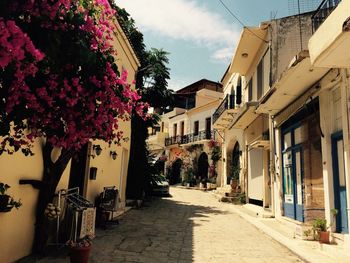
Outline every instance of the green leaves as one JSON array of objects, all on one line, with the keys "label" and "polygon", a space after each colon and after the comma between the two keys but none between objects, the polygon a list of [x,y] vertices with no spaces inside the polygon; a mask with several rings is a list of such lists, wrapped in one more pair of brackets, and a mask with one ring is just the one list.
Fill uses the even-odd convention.
[{"label": "green leaves", "polygon": [[6,193],[6,192],[10,187],[8,184],[0,183],[0,194],[3,195]]}]

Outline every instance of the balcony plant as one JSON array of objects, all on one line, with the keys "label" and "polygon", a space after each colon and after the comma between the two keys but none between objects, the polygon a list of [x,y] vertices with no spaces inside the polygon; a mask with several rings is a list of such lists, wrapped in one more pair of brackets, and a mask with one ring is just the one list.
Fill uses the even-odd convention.
[{"label": "balcony plant", "polygon": [[14,206],[17,210],[22,204],[20,199],[17,201],[12,197],[11,196],[6,194],[8,189],[11,187],[8,184],[0,183],[0,212],[7,212],[11,211]]}]

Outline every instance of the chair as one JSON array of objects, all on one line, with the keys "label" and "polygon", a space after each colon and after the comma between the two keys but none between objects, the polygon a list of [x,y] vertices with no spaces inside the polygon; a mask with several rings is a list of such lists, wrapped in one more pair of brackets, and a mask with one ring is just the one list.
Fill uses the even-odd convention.
[{"label": "chair", "polygon": [[100,195],[99,202],[98,206],[101,218],[101,221],[102,225],[106,225],[108,223],[120,224],[118,220],[113,218],[114,216],[114,212],[117,212],[119,201],[119,193],[118,189],[114,186],[109,186],[111,187],[104,187],[103,191]]}]

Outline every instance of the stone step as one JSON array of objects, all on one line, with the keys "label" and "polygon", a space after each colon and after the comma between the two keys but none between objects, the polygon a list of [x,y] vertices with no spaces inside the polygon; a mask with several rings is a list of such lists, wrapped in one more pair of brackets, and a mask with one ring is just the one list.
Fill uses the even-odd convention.
[{"label": "stone step", "polygon": [[239,192],[232,192],[228,193],[224,193],[226,194],[223,196],[228,197],[239,197],[241,193]]},{"label": "stone step", "polygon": [[232,197],[226,196],[222,196],[219,200],[220,202],[224,202],[236,204],[240,204],[241,202],[240,203],[240,198],[238,197]]}]

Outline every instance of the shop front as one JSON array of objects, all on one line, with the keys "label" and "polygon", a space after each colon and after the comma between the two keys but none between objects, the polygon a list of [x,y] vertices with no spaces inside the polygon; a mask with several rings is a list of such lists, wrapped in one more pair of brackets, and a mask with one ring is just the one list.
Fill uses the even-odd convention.
[{"label": "shop front", "polygon": [[284,216],[302,222],[308,222],[317,217],[324,217],[324,195],[323,176],[322,157],[321,140],[322,132],[320,126],[319,104],[317,98],[306,105],[284,122],[281,128],[281,146],[282,174],[283,206]]}]

